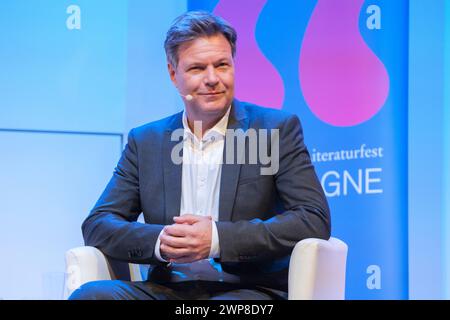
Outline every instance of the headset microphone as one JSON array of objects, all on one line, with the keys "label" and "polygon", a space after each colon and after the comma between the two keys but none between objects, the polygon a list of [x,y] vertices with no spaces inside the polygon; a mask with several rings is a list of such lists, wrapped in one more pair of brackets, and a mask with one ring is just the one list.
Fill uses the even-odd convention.
[{"label": "headset microphone", "polygon": [[188,101],[192,101],[194,98],[191,94],[185,95],[179,94],[186,99]]}]

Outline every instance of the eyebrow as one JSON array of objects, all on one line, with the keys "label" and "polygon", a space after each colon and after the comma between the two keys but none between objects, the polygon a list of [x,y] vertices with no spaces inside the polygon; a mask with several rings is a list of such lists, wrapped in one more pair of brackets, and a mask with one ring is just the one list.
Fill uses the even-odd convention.
[{"label": "eyebrow", "polygon": [[[193,61],[193,62],[187,64],[186,67],[187,68],[189,68],[197,66],[205,66],[206,64],[202,62],[197,61]],[[224,57],[219,59],[213,63],[214,65],[219,64],[224,62],[229,63],[230,63],[230,59]]]}]

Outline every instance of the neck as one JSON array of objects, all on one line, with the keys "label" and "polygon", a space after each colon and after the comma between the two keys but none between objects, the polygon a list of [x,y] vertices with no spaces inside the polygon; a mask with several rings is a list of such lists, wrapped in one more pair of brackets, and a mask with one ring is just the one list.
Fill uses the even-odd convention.
[{"label": "neck", "polygon": [[227,111],[229,109],[225,109],[224,111],[219,114],[209,115],[195,116],[197,115],[190,113],[187,109],[186,112],[187,120],[189,128],[194,134],[197,138],[201,139],[206,131],[212,128],[220,121]]}]

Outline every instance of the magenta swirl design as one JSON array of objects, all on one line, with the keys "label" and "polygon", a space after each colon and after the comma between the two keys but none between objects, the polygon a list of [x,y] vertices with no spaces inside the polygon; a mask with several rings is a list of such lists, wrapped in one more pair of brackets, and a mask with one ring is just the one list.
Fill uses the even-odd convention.
[{"label": "magenta swirl design", "polygon": [[214,9],[214,13],[226,19],[236,30],[238,34],[238,47],[235,59],[235,68],[236,90],[235,94],[238,99],[251,102],[260,105],[281,109],[283,104],[284,96],[284,88],[283,81],[277,70],[263,54],[258,46],[255,36],[256,25],[258,20],[259,15],[268,0],[221,0]]},{"label": "magenta swirl design", "polygon": [[387,98],[389,90],[389,77],[384,65],[365,43],[359,31],[359,16],[364,0],[319,0],[311,17],[304,36],[299,62],[299,69],[300,85],[307,105],[316,116],[323,121],[335,126],[353,126],[365,122],[375,115],[383,106]]}]

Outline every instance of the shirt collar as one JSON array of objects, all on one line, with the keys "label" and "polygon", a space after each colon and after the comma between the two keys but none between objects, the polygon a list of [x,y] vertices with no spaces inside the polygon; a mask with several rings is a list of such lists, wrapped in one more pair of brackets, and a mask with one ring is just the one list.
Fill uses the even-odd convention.
[{"label": "shirt collar", "polygon": [[[227,127],[228,125],[228,121],[231,108],[231,106],[229,106],[227,111],[223,117],[211,128],[206,131],[204,135],[204,138],[208,136],[213,133],[216,133],[222,136],[225,136]],[[187,120],[186,110],[184,110],[183,115],[182,121],[184,130],[191,135],[194,135],[189,126]]]}]

